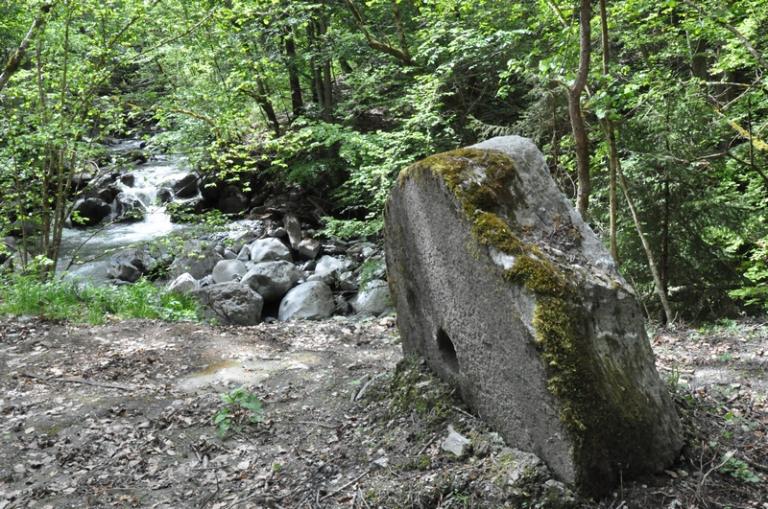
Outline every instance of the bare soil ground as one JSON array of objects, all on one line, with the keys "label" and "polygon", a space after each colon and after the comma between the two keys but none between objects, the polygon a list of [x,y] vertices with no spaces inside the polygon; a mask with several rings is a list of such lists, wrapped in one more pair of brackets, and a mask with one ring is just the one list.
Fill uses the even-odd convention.
[{"label": "bare soil ground", "polygon": [[[402,353],[392,317],[358,322],[344,319],[315,323],[266,324],[238,329],[197,324],[131,321],[95,326],[47,323],[34,319],[0,319],[0,508],[164,507],[229,508],[262,507],[306,508],[439,507],[768,508],[768,326],[757,323],[730,323],[705,330],[681,329],[658,333],[653,339],[661,375],[670,380],[687,428],[688,444],[678,464],[656,477],[625,483],[603,501],[579,500],[547,475],[545,468],[511,449],[460,404],[448,389],[416,364],[396,368]],[[219,437],[212,418],[222,407],[221,395],[243,385],[264,402],[262,421]],[[440,449],[449,426],[471,439],[467,454],[460,458]]]}]

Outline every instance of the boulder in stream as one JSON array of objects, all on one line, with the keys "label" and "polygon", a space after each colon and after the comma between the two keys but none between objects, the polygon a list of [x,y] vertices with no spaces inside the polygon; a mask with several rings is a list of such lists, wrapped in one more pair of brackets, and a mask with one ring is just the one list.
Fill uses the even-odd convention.
[{"label": "boulder in stream", "polygon": [[72,220],[73,227],[83,228],[96,225],[111,214],[111,209],[109,204],[98,198],[91,197],[79,200],[75,204],[72,211],[72,215],[80,220]]},{"label": "boulder in stream", "polygon": [[198,176],[194,173],[190,173],[181,178],[172,185],[172,189],[176,197],[185,199],[195,197],[198,193]]},{"label": "boulder in stream", "polygon": [[683,445],[679,420],[667,389],[658,376],[639,304],[604,247],[552,180],[542,154],[530,140],[513,136],[497,138],[475,146],[429,157],[402,172],[386,206],[386,260],[404,352],[425,357],[431,368],[458,389],[464,400],[513,446],[539,455],[559,479],[590,495],[603,495],[624,479],[661,470],[673,462]]}]

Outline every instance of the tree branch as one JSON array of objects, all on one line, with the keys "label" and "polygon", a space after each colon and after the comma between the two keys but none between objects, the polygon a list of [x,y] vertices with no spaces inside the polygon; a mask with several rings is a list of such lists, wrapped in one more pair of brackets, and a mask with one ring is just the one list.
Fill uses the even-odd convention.
[{"label": "tree branch", "polygon": [[53,7],[55,2],[49,2],[42,5],[30,28],[26,34],[18,48],[11,54],[0,76],[0,92],[4,89],[11,77],[18,69],[32,40],[44,27],[46,23],[46,15],[50,12]]}]

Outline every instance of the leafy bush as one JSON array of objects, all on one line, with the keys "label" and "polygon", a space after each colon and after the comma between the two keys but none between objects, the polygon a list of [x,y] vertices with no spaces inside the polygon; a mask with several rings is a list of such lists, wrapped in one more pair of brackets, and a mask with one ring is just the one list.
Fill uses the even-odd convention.
[{"label": "leafy bush", "polygon": [[197,319],[197,302],[190,297],[167,292],[152,285],[149,281],[141,280],[135,284],[118,287],[104,287],[78,284],[70,281],[55,280],[43,281],[31,276],[12,276],[0,279],[0,315],[31,315],[46,319],[61,320],[68,320],[76,322],[103,323],[108,315],[126,319],[133,318],[156,319],[175,321]]}]

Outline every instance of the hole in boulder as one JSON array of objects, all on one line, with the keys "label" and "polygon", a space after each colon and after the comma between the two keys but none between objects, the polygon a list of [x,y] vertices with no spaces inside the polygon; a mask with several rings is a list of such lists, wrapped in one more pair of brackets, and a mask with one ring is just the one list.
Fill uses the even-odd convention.
[{"label": "hole in boulder", "polygon": [[443,361],[450,371],[454,372],[458,372],[459,366],[456,351],[453,343],[445,331],[440,327],[437,332],[436,339],[437,345]]}]

